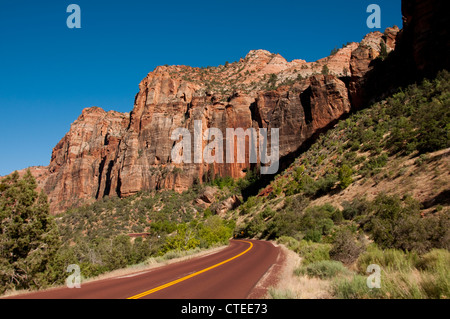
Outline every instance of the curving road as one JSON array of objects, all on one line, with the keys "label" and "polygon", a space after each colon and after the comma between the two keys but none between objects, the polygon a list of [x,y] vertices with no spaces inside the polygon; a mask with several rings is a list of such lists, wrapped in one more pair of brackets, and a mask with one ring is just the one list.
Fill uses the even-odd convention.
[{"label": "curving road", "polygon": [[280,250],[269,242],[250,240],[231,240],[227,248],[217,253],[144,271],[134,274],[106,279],[83,284],[78,288],[62,288],[24,294],[11,297],[16,299],[20,298],[25,299],[146,299],[150,298],[157,299],[243,299],[248,297],[252,290],[261,278],[276,261]]}]

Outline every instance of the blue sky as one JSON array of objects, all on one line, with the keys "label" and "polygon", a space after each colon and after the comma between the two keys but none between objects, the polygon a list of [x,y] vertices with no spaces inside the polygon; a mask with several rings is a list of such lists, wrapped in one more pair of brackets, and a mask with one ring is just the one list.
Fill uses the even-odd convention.
[{"label": "blue sky", "polygon": [[[401,26],[401,0],[353,0],[343,1],[319,0],[312,1],[290,0],[268,1],[264,0],[156,1],[74,0],[68,1],[0,0],[0,176],[31,166],[49,164],[52,149],[65,134],[84,108],[94,106],[124,112],[131,112],[139,82],[158,65],[169,64],[197,66],[215,66],[238,60],[253,49],[264,49],[283,55],[287,60],[302,59],[313,61],[328,56],[332,49],[350,41],[360,41],[367,33],[395,25]],[[366,7],[372,3],[380,4],[382,25],[380,29],[368,29]],[[77,3],[81,9],[81,29],[69,29],[66,24],[68,4]]]}]

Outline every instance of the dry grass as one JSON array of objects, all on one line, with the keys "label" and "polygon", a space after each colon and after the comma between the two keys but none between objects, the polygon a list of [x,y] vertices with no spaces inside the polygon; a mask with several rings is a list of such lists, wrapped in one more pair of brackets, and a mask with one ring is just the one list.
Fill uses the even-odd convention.
[{"label": "dry grass", "polygon": [[294,270],[300,266],[302,261],[300,256],[294,252],[288,249],[284,245],[280,245],[282,252],[286,257],[284,266],[279,275],[279,280],[277,284],[269,289],[269,293],[268,298],[279,299],[328,299],[332,298],[330,292],[330,282],[326,280],[322,280],[317,278],[310,278],[306,276],[298,276],[294,274]]}]

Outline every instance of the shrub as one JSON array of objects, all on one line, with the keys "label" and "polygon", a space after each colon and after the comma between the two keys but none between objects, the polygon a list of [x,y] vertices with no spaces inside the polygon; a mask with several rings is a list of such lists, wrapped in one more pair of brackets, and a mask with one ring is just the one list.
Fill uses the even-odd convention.
[{"label": "shrub", "polygon": [[341,189],[344,189],[351,185],[353,182],[352,176],[353,172],[351,168],[347,165],[345,164],[340,167],[338,174],[338,178],[340,183],[339,185]]},{"label": "shrub", "polygon": [[303,175],[299,181],[298,183],[299,185],[299,191],[297,192],[303,191],[303,193],[307,196],[312,196],[316,194],[317,190],[317,185],[313,178],[308,175]]},{"label": "shrub", "polygon": [[315,186],[316,191],[314,195],[316,196],[320,196],[329,193],[331,190],[335,185],[338,180],[338,176],[335,174],[328,174],[320,178],[316,181]]},{"label": "shrub", "polygon": [[427,233],[427,239],[429,243],[429,247],[446,249],[450,251],[450,210],[443,211],[442,208],[439,213],[427,217],[421,220]]},{"label": "shrub", "polygon": [[365,222],[364,229],[370,233],[374,241],[382,248],[395,248],[409,251],[413,250],[420,253],[424,253],[428,251],[432,248],[447,248],[449,244],[449,233],[450,217],[448,211],[442,212],[436,216],[422,218],[420,212],[420,204],[415,200],[409,197],[402,201],[398,196],[389,196],[381,193],[370,205],[369,211],[372,213],[369,219]]},{"label": "shrub", "polygon": [[347,229],[343,229],[336,234],[334,240],[333,245],[330,251],[330,258],[334,260],[339,261],[345,264],[350,264],[354,262],[358,257],[362,251],[363,247],[357,243],[351,231]]},{"label": "shrub", "polygon": [[386,166],[388,159],[388,155],[385,153],[376,157],[372,157],[369,161],[365,163],[362,169],[365,175],[372,175],[378,173],[381,169],[382,168]]},{"label": "shrub", "polygon": [[307,265],[299,268],[295,270],[295,275],[306,275],[310,277],[316,277],[322,279],[328,279],[333,278],[339,275],[345,275],[351,272],[339,261],[324,260],[322,261],[314,262]]},{"label": "shrub", "polygon": [[379,56],[383,61],[386,57],[387,59],[388,54],[387,47],[384,41],[383,40],[380,44],[381,48],[380,52],[380,56]]},{"label": "shrub", "polygon": [[268,82],[268,87],[271,91],[272,90],[276,88],[276,84],[278,80],[278,78],[276,74],[271,74],[269,79]]},{"label": "shrub", "polygon": [[321,242],[322,238],[322,231],[317,229],[307,229],[304,236],[304,240],[311,241],[317,243]]},{"label": "shrub", "polygon": [[317,241],[317,236],[327,235],[329,234],[334,225],[332,218],[334,215],[336,210],[332,205],[326,204],[322,206],[315,206],[307,208],[304,213],[301,217],[299,223],[299,229],[307,233],[311,237],[316,239],[315,242],[320,241],[320,237]]},{"label": "shrub", "polygon": [[264,221],[261,214],[257,214],[249,223],[246,227],[245,229],[245,233],[251,238],[261,236],[263,232],[266,228]]},{"label": "shrub", "polygon": [[277,239],[277,243],[285,245],[287,248],[293,251],[298,251],[300,243],[298,240],[292,237],[288,236],[281,236],[281,237]]},{"label": "shrub", "polygon": [[283,236],[296,236],[302,228],[301,226],[302,218],[302,213],[304,209],[308,204],[308,200],[301,196],[292,197],[286,198],[285,204],[282,210],[280,210],[275,214],[273,218],[268,221],[266,225],[266,230],[264,231],[264,235],[271,239],[276,238]]},{"label": "shrub", "polygon": [[351,202],[346,201],[342,203],[343,209],[342,213],[345,220],[351,220],[358,216],[364,215],[366,214],[368,210],[369,204],[367,200],[363,198],[362,199],[358,198],[354,198]]},{"label": "shrub", "polygon": [[307,265],[311,263],[326,260],[330,260],[329,254],[331,246],[330,244],[325,244],[315,243],[308,241],[302,240],[298,247],[298,254],[303,258],[302,261],[303,265]]},{"label": "shrub", "polygon": [[198,229],[196,235],[200,242],[200,247],[204,247],[207,248],[219,243],[222,244],[227,244],[228,240],[232,236],[234,228],[234,222],[228,223],[220,218],[219,216],[215,215],[209,217],[200,224],[195,227]]}]

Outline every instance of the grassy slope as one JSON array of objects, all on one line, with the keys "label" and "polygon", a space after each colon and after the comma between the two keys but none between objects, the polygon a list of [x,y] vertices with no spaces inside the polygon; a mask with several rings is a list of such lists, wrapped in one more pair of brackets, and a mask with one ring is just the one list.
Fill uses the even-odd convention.
[{"label": "grassy slope", "polygon": [[250,236],[265,237],[271,234],[249,230],[249,224],[255,218],[262,217],[263,224],[267,225],[277,212],[283,212],[292,205],[301,210],[311,207],[328,203],[342,210],[346,203],[356,198],[366,198],[371,202],[378,194],[385,193],[403,198],[410,195],[419,202],[424,213],[432,213],[438,210],[448,210],[450,202],[446,198],[449,192],[450,172],[449,168],[450,140],[450,75],[445,71],[434,81],[411,87],[396,94],[387,100],[360,111],[337,124],[335,128],[320,136],[317,141],[286,170],[279,174],[270,185],[257,196],[251,198],[233,213],[240,227],[246,229]]},{"label": "grassy slope", "polygon": [[[278,175],[270,185],[257,196],[249,198],[241,207],[230,214],[230,218],[237,220],[237,231],[245,236],[275,239],[300,255],[303,261],[290,280],[298,281],[297,287],[309,286],[304,281],[313,280],[314,286],[329,287],[329,295],[341,298],[448,298],[450,294],[450,204],[449,199],[450,187],[450,74],[443,71],[435,80],[412,86],[375,105],[354,114],[323,135],[285,171]],[[380,264],[382,271],[382,289],[368,289],[366,269],[369,263]],[[286,291],[286,286],[271,290],[272,297],[288,297],[303,296],[299,291]],[[350,273],[343,269],[338,263],[345,264]],[[316,280],[322,280],[325,284],[318,284]]]}]

